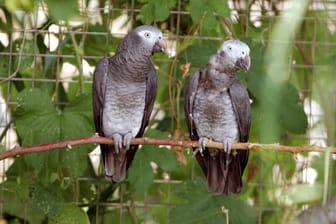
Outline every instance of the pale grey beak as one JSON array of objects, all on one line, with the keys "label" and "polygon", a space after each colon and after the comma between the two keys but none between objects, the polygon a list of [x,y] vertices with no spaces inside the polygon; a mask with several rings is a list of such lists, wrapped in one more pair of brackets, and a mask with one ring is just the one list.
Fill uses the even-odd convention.
[{"label": "pale grey beak", "polygon": [[166,50],[166,46],[167,46],[166,42],[164,38],[160,38],[155,44],[153,48],[153,53],[158,52],[165,52]]},{"label": "pale grey beak", "polygon": [[247,56],[240,58],[237,60],[236,65],[237,66],[242,69],[246,70],[247,71],[249,70],[251,61],[250,62],[250,57],[248,54]]}]

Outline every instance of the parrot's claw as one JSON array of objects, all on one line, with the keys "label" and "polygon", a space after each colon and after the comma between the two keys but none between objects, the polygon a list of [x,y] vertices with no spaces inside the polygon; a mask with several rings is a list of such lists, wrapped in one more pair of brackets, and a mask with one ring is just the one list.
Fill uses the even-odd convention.
[{"label": "parrot's claw", "polygon": [[124,134],[124,139],[123,144],[125,147],[127,152],[130,148],[131,142],[131,141],[133,137],[131,132],[128,132],[125,136]]},{"label": "parrot's claw", "polygon": [[224,147],[224,152],[229,153],[227,154],[231,154],[233,143],[233,139],[229,138],[228,138],[223,141]]},{"label": "parrot's claw", "polygon": [[226,166],[228,166],[231,161],[231,155],[233,143],[233,139],[229,138],[228,138],[223,141],[224,147],[224,152],[226,152],[225,157],[226,155]]},{"label": "parrot's claw", "polygon": [[200,137],[198,141],[199,143],[199,147],[194,151],[193,156],[195,156],[199,151],[200,153],[203,157],[203,152],[205,151],[205,147],[208,140],[208,138],[204,137]]},{"label": "parrot's claw", "polygon": [[122,135],[118,133],[114,133],[116,134],[113,134],[113,138],[114,142],[115,150],[116,153],[119,153],[122,147]]}]

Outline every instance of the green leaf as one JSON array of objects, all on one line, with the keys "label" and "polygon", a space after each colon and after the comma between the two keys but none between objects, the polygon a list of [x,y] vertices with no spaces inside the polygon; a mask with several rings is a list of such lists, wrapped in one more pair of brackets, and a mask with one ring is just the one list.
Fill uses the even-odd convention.
[{"label": "green leaf", "polygon": [[146,146],[146,149],[145,149],[150,156],[150,159],[159,165],[159,167],[166,171],[172,171],[178,168],[179,164],[176,158],[175,153],[171,150],[167,148],[159,148],[156,146]]},{"label": "green leaf", "polygon": [[131,167],[129,169],[128,174],[128,178],[132,187],[138,192],[145,192],[149,187],[151,185],[154,178],[154,174],[149,162],[155,162],[158,166],[164,170],[168,171],[172,171],[178,168],[179,164],[176,159],[174,152],[166,148],[159,148],[155,146],[146,145],[139,149],[136,155]]},{"label": "green leaf", "polygon": [[199,69],[199,68],[204,67],[207,63],[209,59],[210,56],[216,54],[219,42],[213,41],[206,40],[202,41],[197,41],[186,49],[185,51],[180,54],[184,59],[182,57],[181,61],[186,62],[190,62],[192,67]]},{"label": "green leaf", "polygon": [[[29,13],[34,13],[35,1],[29,0],[5,0],[4,2],[7,9],[11,12],[15,11],[16,10],[23,10]],[[3,5],[3,1],[0,1],[1,5]]]},{"label": "green leaf", "polygon": [[140,19],[144,24],[148,24],[152,23],[155,19],[154,17],[155,9],[155,2],[153,2],[149,1],[148,3],[143,5],[140,12]]},{"label": "green leaf", "polygon": [[[34,56],[28,54],[34,54],[32,53],[39,54],[38,49],[34,41],[20,38],[14,41],[12,47],[7,47],[4,51],[5,54],[0,55],[0,76],[2,77],[6,77],[16,70],[20,72],[24,72],[31,69],[31,67],[34,61]],[[11,54],[11,56],[8,55]]]},{"label": "green leaf", "polygon": [[[24,90],[18,94],[18,105],[14,112],[14,119],[17,131],[23,146],[47,143],[88,136],[94,133],[91,114],[91,102],[87,95],[81,95],[76,98],[62,111],[57,110],[53,104],[49,96],[37,88],[30,88]],[[48,167],[51,169],[57,169],[62,167],[69,171],[76,176],[82,175],[87,166],[87,151],[93,147],[89,145],[77,146],[82,149],[62,151],[55,151],[42,154],[33,154],[25,156],[25,162],[36,169],[36,172],[43,170],[47,173],[48,169],[41,169]]]},{"label": "green leaf", "polygon": [[[84,40],[85,40],[85,44],[83,44],[83,47],[84,55],[92,55],[101,56],[102,59],[105,56],[110,52],[115,52],[118,45],[116,41],[117,40],[116,38],[112,36],[110,32],[109,32],[105,34],[107,35],[87,35]],[[92,25],[90,24],[88,27],[88,32],[106,32],[106,26],[98,24]],[[97,64],[99,59],[95,58],[89,58],[91,57],[87,58],[86,59],[90,65],[95,65]],[[72,50],[72,43],[69,41],[71,44],[68,44],[71,46],[66,48],[66,53],[71,54],[72,54],[71,50]],[[78,42],[83,41],[83,39],[79,40],[78,41]],[[62,53],[64,49],[65,48],[62,48]],[[118,38],[118,42],[120,41]]]},{"label": "green leaf", "polygon": [[[281,83],[277,83],[269,77],[266,73],[264,64],[267,64],[270,59],[265,57],[265,47],[259,43],[251,46],[251,68],[246,77],[245,75],[250,95],[254,102],[252,104],[254,115],[253,113],[252,121],[255,125],[252,125],[252,132],[258,133],[260,137],[259,141],[268,142],[279,141],[279,140],[284,132],[288,131],[292,133],[299,134],[305,133],[307,126],[307,118],[304,112],[302,103],[299,96],[299,92],[294,85],[287,81]],[[274,100],[274,94],[276,91],[280,100]],[[265,122],[266,118],[270,119],[273,117],[273,122]],[[262,103],[264,106],[260,107]]]},{"label": "green leaf", "polygon": [[219,15],[228,17],[229,15],[230,17],[230,9],[228,5],[228,3],[227,1],[219,0],[209,0],[208,3],[214,11],[218,13]]},{"label": "green leaf", "polygon": [[[117,223],[130,224],[134,224],[134,213],[132,212],[128,209],[123,209],[122,211],[119,209],[110,209],[103,213],[102,221],[101,223]],[[101,222],[97,222],[99,223]]]},{"label": "green leaf", "polygon": [[48,7],[48,10],[51,16],[56,20],[67,20],[79,16],[78,3],[78,1],[58,0],[59,1],[51,0],[46,0],[46,3]]},{"label": "green leaf", "polygon": [[142,0],[138,2],[146,3],[142,6],[140,13],[140,17],[141,21],[145,24],[150,24],[153,22],[163,21],[167,19],[168,18],[170,13],[170,9],[176,5],[176,0],[157,1],[155,0]]},{"label": "green leaf", "polygon": [[89,218],[85,212],[80,208],[68,203],[64,205],[60,213],[55,217],[50,220],[50,223],[53,224],[60,224],[58,223],[67,224],[88,224],[90,223]]},{"label": "green leaf", "polygon": [[279,108],[280,118],[283,121],[284,129],[289,131],[293,133],[305,133],[306,130],[308,125],[307,117],[303,109],[303,106],[300,101],[298,91],[291,83],[287,82],[286,82],[282,88],[281,95],[281,105],[286,105]]},{"label": "green leaf", "polygon": [[63,200],[60,196],[55,194],[48,189],[35,182],[31,187],[30,185],[30,193],[32,202],[44,213],[44,215],[51,218],[57,216],[60,212],[63,206]]},{"label": "green leaf", "polygon": [[204,15],[204,11],[206,7],[205,6],[207,5],[205,5],[203,0],[194,0],[190,1],[190,14],[193,21],[195,23]]},{"label": "green leaf", "polygon": [[167,19],[169,17],[170,13],[170,9],[174,7],[176,3],[176,0],[166,0],[164,1],[155,1],[155,10],[154,17],[155,21],[163,21]]},{"label": "green leaf", "polygon": [[[22,120],[30,118],[33,115],[37,117],[47,115],[53,112],[54,112],[54,106],[49,96],[45,94],[38,89],[30,88],[26,88],[26,89],[19,93],[17,97],[17,106],[15,110],[15,116],[17,116]],[[19,125],[19,129],[21,128]],[[21,127],[24,128],[26,127]]]},{"label": "green leaf", "polygon": [[198,21],[203,15],[207,14],[214,18],[215,20],[215,17],[213,13],[215,12],[222,16],[230,16],[230,10],[228,5],[226,1],[210,0],[193,0],[191,1],[190,2],[190,14],[192,19],[194,23]]},{"label": "green leaf", "polygon": [[206,32],[208,32],[212,30],[215,26],[217,22],[215,17],[212,12],[207,12],[202,22],[202,29]]},{"label": "green leaf", "polygon": [[323,193],[323,189],[322,187],[318,185],[302,184],[295,184],[297,185],[293,185],[291,190],[289,194],[290,199],[295,203],[305,203],[315,201],[322,199]]},{"label": "green leaf", "polygon": [[39,207],[33,202],[29,196],[29,186],[25,180],[21,179],[23,181],[15,181],[12,179],[3,183],[1,187],[5,190],[3,196],[2,200],[6,203],[3,203],[3,208],[4,212],[13,216],[18,217],[24,220],[26,220],[30,223],[42,223],[45,216]]},{"label": "green leaf", "polygon": [[145,132],[145,137],[154,138],[166,138],[168,137],[167,133],[164,133],[163,131],[156,129],[150,129]]},{"label": "green leaf", "polygon": [[149,187],[152,183],[154,176],[152,169],[150,165],[150,161],[148,157],[149,155],[146,150],[139,149],[128,171],[128,179],[133,189],[136,189],[137,192],[145,192]]},{"label": "green leaf", "polygon": [[190,1],[190,14],[192,19],[195,24],[201,20],[202,20],[202,29],[206,32],[208,32],[214,28],[216,24],[217,23],[215,14],[217,13],[218,14],[222,16],[229,16],[230,14],[230,10],[226,1],[216,0],[194,0]]},{"label": "green leaf", "polygon": [[229,223],[256,223],[257,214],[255,209],[248,205],[236,195],[226,196],[221,195],[215,196],[207,192],[204,179],[196,177],[194,181],[188,181],[176,187],[174,191],[177,196],[185,199],[185,203],[180,204],[171,209],[169,216],[171,224],[184,223],[184,224],[193,223],[203,223],[207,224],[218,223],[226,223],[226,217],[223,212],[223,208],[228,209]]}]

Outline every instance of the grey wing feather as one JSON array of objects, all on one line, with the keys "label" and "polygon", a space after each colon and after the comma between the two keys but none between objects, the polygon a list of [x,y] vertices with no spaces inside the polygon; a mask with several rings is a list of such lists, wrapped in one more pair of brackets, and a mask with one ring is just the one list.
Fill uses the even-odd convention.
[{"label": "grey wing feather", "polygon": [[[184,97],[185,101],[184,105],[185,107],[185,117],[189,132],[191,140],[197,141],[199,138],[193,119],[192,115],[193,113],[194,100],[195,100],[200,78],[203,71],[204,70],[199,70],[197,71],[191,75],[186,84]],[[208,169],[208,160],[207,156],[203,156],[199,153],[198,152],[195,156],[197,160],[205,175],[207,175]],[[192,149],[195,150],[195,148]]]},{"label": "grey wing feather", "polygon": [[[239,81],[240,80],[234,80],[234,81],[229,89],[229,92],[231,99],[232,104],[236,114],[237,124],[238,122],[239,136],[239,141],[242,142],[247,142],[249,138],[249,134],[251,123],[251,110],[249,97],[248,93],[246,89]],[[238,151],[240,158],[242,170],[242,173],[248,161],[248,157],[249,153],[248,150],[238,150]]]},{"label": "grey wing feather", "polygon": [[151,113],[153,109],[154,104],[157,92],[157,77],[155,69],[153,65],[151,65],[151,68],[148,75],[146,86],[146,95],[145,104],[144,113],[140,129],[136,137],[141,137],[149,123]]},{"label": "grey wing feather", "polygon": [[238,124],[238,125],[240,137],[239,141],[244,142],[248,141],[251,122],[251,112],[249,96],[247,91],[245,87],[237,80],[235,80],[232,84],[229,90],[229,92],[236,115]]},{"label": "grey wing feather", "polygon": [[93,81],[93,89],[92,93],[93,103],[93,109],[94,121],[96,129],[96,132],[101,136],[103,136],[102,127],[102,116],[103,108],[105,97],[106,82],[106,78],[108,74],[108,62],[109,64],[108,58],[103,58],[98,64],[94,72]]},{"label": "grey wing feather", "polygon": [[192,114],[193,112],[193,107],[196,94],[198,88],[198,84],[200,77],[201,71],[197,71],[191,75],[188,80],[186,84],[184,98],[185,101],[184,106],[185,114],[185,118],[188,128],[190,134],[191,140],[198,140],[199,138],[193,122]]}]

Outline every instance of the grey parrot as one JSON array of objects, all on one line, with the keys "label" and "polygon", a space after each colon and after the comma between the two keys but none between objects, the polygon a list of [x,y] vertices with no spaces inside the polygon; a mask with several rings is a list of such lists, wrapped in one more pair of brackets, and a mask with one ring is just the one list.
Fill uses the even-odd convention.
[{"label": "grey parrot", "polygon": [[127,34],[118,47],[114,56],[109,58],[103,58],[96,67],[93,80],[93,107],[94,121],[97,133],[101,136],[112,138],[114,141],[114,145],[100,144],[105,171],[106,179],[116,183],[125,180],[126,176],[126,171],[129,167],[135,155],[138,145],[131,145],[131,139],[142,136],[148,124],[153,107],[157,91],[157,82],[156,71],[150,59],[153,54],[157,52],[164,52],[166,47],[166,43],[160,30],[152,26],[144,25],[136,28]]},{"label": "grey parrot", "polygon": [[[248,70],[250,66],[250,50],[247,44],[238,40],[229,40],[224,42],[218,50],[216,54],[211,57],[206,67],[195,72],[189,79],[186,85],[185,94],[185,116],[191,140],[199,140],[199,148],[193,148],[194,154],[207,179],[208,191],[214,194],[226,194],[239,193],[242,188],[242,175],[248,161],[248,150],[231,150],[234,142],[247,142],[249,137],[250,123],[250,102],[248,93],[246,89],[235,76],[238,71],[243,69]],[[212,148],[206,148],[205,145],[209,139],[224,143],[224,150],[220,150]]]}]

